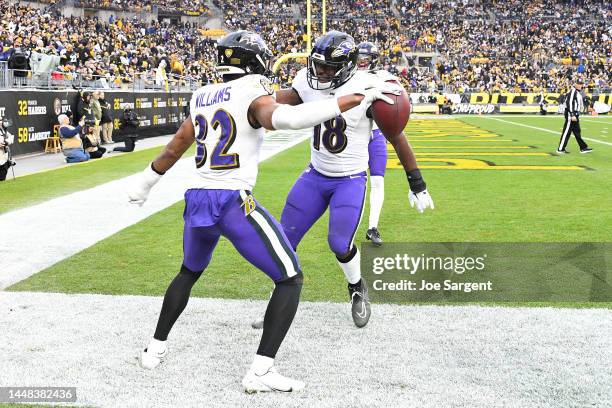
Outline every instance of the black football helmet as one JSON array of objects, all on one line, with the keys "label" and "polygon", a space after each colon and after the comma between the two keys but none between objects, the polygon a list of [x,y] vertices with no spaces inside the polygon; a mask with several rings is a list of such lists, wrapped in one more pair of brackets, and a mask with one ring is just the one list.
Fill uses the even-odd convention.
[{"label": "black football helmet", "polygon": [[271,74],[271,64],[272,54],[265,42],[260,35],[249,31],[241,30],[229,34],[222,38],[217,44],[217,70],[222,76],[227,75],[235,75],[256,74],[267,75]]},{"label": "black football helmet", "polygon": [[357,63],[358,69],[367,70],[373,70],[377,68],[379,60],[380,54],[378,48],[374,43],[365,41],[357,45],[358,55]]},{"label": "black football helmet", "polygon": [[308,59],[307,79],[310,87],[317,90],[331,89],[338,88],[349,80],[354,74],[357,68],[357,51],[353,37],[345,33],[337,31],[330,31],[317,39]]}]

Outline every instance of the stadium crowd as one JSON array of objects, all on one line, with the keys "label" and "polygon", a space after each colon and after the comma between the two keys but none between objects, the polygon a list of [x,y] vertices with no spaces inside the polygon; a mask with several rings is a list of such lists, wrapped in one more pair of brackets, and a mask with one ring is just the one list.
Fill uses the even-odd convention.
[{"label": "stadium crowd", "polygon": [[3,0],[0,3],[0,44],[1,48],[0,59],[9,61],[13,55],[35,52],[59,57],[59,64],[55,70],[55,76],[79,75],[86,80],[101,80],[116,86],[136,81],[153,82],[174,75],[186,76],[205,80],[214,79],[214,44],[199,33],[198,28],[187,23],[178,25],[161,23],[156,21],[143,22],[136,19],[104,22],[94,17],[64,17],[56,10],[41,10],[17,4],[11,4]]},{"label": "stadium crowd", "polygon": [[[443,89],[450,91],[473,90],[490,91],[561,90],[567,87],[567,79],[578,73],[587,78],[587,88],[609,89],[611,85],[612,27],[609,23],[612,13],[611,3],[592,0],[563,0],[551,5],[543,0],[450,0],[446,1],[400,0],[392,4],[391,0],[338,0],[328,5],[327,29],[338,29],[352,34],[356,41],[375,41],[381,50],[383,67],[398,75],[408,88],[427,92]],[[41,11],[0,0],[0,44],[4,47],[0,59],[8,59],[14,51],[29,50],[61,57],[58,71],[101,79],[114,84],[128,83],[140,77],[152,82],[167,74],[181,75],[207,82],[218,80],[214,69],[215,43],[202,29],[186,24],[169,25],[155,21],[123,20],[100,21],[94,17],[63,17],[56,11]],[[244,0],[215,0],[214,4],[224,12],[224,21],[227,31],[242,28],[260,32],[276,56],[292,52],[306,52],[305,13],[304,1],[280,0],[251,2]],[[278,78],[280,83],[289,84],[303,60],[282,65]],[[321,2],[313,1],[313,36],[321,32]],[[108,0],[123,7],[150,6],[153,0]],[[154,2],[179,9],[185,0]],[[303,18],[295,19],[296,9]]]},{"label": "stadium crowd", "polygon": [[100,2],[93,0],[76,0],[75,5],[79,7],[108,10],[122,11],[129,10],[135,12],[151,12],[155,7],[164,12],[194,16],[206,15],[210,15],[210,9],[206,6],[204,1],[173,0],[104,0]]}]

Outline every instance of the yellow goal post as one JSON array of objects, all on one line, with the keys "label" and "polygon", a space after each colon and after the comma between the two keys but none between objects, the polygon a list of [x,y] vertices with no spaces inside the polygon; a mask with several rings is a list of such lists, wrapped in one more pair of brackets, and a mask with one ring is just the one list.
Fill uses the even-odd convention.
[{"label": "yellow goal post", "polygon": [[[277,73],[281,65],[282,64],[290,60],[295,60],[306,59],[309,55],[310,51],[312,47],[312,23],[311,4],[312,0],[306,0],[306,9],[307,13],[306,20],[307,34],[306,32],[307,42],[307,52],[302,52],[285,54],[279,57],[274,63],[272,69],[273,73]],[[327,0],[322,0],[322,33],[326,32],[326,17]]]}]

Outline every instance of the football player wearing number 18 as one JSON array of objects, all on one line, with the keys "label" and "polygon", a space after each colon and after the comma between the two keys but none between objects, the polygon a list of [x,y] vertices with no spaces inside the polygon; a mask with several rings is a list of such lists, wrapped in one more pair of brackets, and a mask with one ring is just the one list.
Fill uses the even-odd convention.
[{"label": "football player wearing number 18", "polygon": [[304,388],[304,383],[280,375],[273,366],[275,356],[292,322],[297,309],[302,283],[302,273],[295,253],[277,221],[253,198],[251,191],[256,181],[260,148],[265,129],[302,129],[333,118],[346,110],[377,99],[389,99],[375,89],[331,99],[325,103],[313,103],[295,107],[277,104],[271,83],[264,75],[268,73],[271,53],[259,35],[244,30],[229,34],[218,42],[218,70],[223,76],[224,83],[205,86],[194,93],[190,103],[190,115],[160,155],[135,179],[128,192],[130,202],[142,205],[154,184],[172,167],[192,144],[196,142],[195,170],[200,179],[185,192],[184,227],[184,257],[180,271],[168,287],[153,339],[141,355],[141,366],[151,369],[160,364],[167,354],[167,335],[186,306],[192,287],[208,265],[220,237],[225,236],[243,257],[270,277],[276,284],[265,314],[262,337],[255,358],[242,383],[246,392],[295,391]]},{"label": "football player wearing number 18", "polygon": [[[359,251],[354,244],[354,237],[361,220],[365,202],[368,162],[368,147],[373,122],[368,113],[371,104],[361,104],[360,106],[314,126],[311,148],[311,162],[296,182],[289,193],[281,217],[281,225],[295,250],[304,235],[329,207],[328,243],[347,279],[353,321],[357,327],[364,327],[370,319],[370,305],[367,293],[367,287],[361,276]],[[317,40],[308,59],[308,66],[297,73],[291,89],[277,92],[277,102],[294,105],[302,103],[325,102],[343,95],[363,92],[371,86],[398,94],[398,86],[383,81],[368,72],[357,70],[358,52],[353,38],[348,34],[331,30]],[[408,145],[405,137],[401,135],[385,135],[393,146],[404,167],[408,172]]]}]

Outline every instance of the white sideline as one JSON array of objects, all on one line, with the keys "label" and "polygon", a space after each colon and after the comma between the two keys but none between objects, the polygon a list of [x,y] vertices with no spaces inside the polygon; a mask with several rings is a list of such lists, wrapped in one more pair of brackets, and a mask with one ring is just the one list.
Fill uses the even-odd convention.
[{"label": "white sideline", "polygon": [[[560,136],[560,132],[556,131],[552,131],[552,130],[534,126],[528,125],[523,124],[511,121],[495,118],[488,118],[488,119],[507,123],[515,125],[542,131],[545,132],[555,134]],[[582,138],[585,140],[591,141],[593,142],[602,144],[612,146],[612,143],[591,138],[585,137]]]},{"label": "white sideline", "polygon": [[[197,177],[193,169],[193,157],[188,157],[180,160],[162,179],[152,191],[148,200],[142,208],[128,204],[125,193],[126,185],[135,175],[116,180],[85,190],[76,192],[35,205],[0,215],[0,231],[11,231],[11,236],[0,248],[0,258],[3,266],[0,270],[0,290],[28,277],[94,244],[99,241],[164,209],[181,200],[190,181]],[[301,142],[309,137],[309,133],[304,131],[267,133],[262,147],[260,161],[265,160]],[[71,218],[67,222],[63,214],[70,210]]]},{"label": "white sideline", "polygon": [[[348,407],[493,408],[526,407],[555,408],[612,407],[612,309],[507,308],[468,306],[421,306],[373,305],[371,322],[365,329],[356,329],[351,320],[348,304],[302,302],[295,320],[278,354],[276,363],[280,372],[306,382],[306,390],[296,394],[245,395],[240,384],[259,342],[261,331],[251,329],[249,323],[265,309],[266,301],[256,301],[192,298],[169,337],[169,354],[167,360],[153,372],[138,368],[136,357],[152,335],[162,301],[159,297],[84,295],[18,292],[3,292],[0,297],[0,331],[3,335],[0,380],[1,386],[77,386],[77,406],[137,408],[142,407],[306,407],[329,408]],[[207,284],[205,276],[198,284]]]}]

